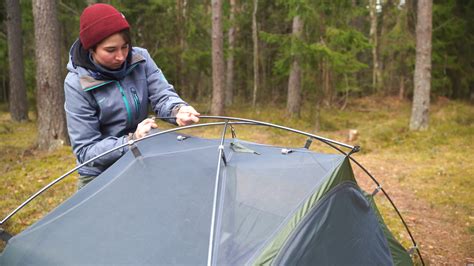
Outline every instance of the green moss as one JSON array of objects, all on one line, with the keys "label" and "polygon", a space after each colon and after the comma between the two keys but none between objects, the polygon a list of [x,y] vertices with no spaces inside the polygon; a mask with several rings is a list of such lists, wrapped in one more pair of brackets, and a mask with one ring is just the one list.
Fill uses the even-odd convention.
[{"label": "green moss", "polygon": [[[0,131],[0,165],[2,165],[0,176],[0,215],[2,219],[16,207],[41,188],[67,171],[75,166],[75,162],[70,147],[64,147],[53,152],[43,152],[35,149],[36,141],[36,125],[34,121],[30,121],[25,123],[19,123],[11,122],[8,114],[2,113],[0,116],[0,128],[9,128],[9,131]],[[12,233],[17,233],[34,222],[56,206],[75,191],[75,182],[74,178],[69,178],[48,191],[32,202],[6,223],[5,229]]]}]

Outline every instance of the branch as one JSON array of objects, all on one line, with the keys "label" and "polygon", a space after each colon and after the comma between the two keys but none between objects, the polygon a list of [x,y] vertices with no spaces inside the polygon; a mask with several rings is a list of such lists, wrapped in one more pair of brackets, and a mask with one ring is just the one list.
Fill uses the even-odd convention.
[{"label": "branch", "polygon": [[78,12],[73,8],[64,3],[63,1],[59,1],[60,6],[64,7],[66,9],[74,14],[78,16],[80,16],[80,13]]}]

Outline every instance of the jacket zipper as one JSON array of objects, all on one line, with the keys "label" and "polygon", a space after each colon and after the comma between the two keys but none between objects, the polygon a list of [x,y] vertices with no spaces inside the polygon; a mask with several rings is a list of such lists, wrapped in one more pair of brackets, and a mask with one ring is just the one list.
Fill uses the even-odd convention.
[{"label": "jacket zipper", "polygon": [[[119,81],[115,81],[116,84],[119,89],[122,96],[122,99],[125,105],[127,112],[127,119],[128,125],[132,125],[132,112],[130,108],[130,105],[128,101],[125,93],[124,90]],[[135,89],[133,87],[132,92],[132,94],[135,105],[136,110],[136,114],[135,116],[137,120],[139,117],[139,111],[140,103],[138,95]],[[115,82],[111,80],[89,88],[88,88],[83,91],[89,91],[107,84],[113,82]],[[128,69],[127,74],[129,74],[138,64],[138,62],[136,62]]]},{"label": "jacket zipper", "polygon": [[135,115],[135,119],[138,119],[139,117],[140,105],[140,101],[136,90],[133,86],[131,89],[131,90],[133,98],[135,105],[135,109],[136,113]]},{"label": "jacket zipper", "polygon": [[122,87],[119,81],[116,81],[118,87],[121,93],[122,97],[123,100],[127,111],[127,116],[129,125],[133,124],[132,123],[132,115],[128,100]]}]

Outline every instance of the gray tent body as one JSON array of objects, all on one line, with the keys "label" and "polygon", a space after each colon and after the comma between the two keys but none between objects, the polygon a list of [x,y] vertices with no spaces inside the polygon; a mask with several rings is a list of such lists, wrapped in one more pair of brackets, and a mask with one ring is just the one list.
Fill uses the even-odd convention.
[{"label": "gray tent body", "polygon": [[220,179],[215,216],[213,216],[213,202],[220,141],[191,137],[179,142],[174,134],[165,134],[136,143],[141,155],[128,152],[105,172],[39,221],[11,239],[0,257],[0,265],[78,265],[82,264],[187,265],[208,265],[211,226],[213,217],[215,222],[211,264],[224,265],[265,264],[288,265],[389,265],[412,264],[407,253],[387,230],[371,199],[365,195],[357,185],[347,156],[316,153],[302,148],[287,154],[280,148],[230,139],[223,142],[227,165],[220,168]]}]

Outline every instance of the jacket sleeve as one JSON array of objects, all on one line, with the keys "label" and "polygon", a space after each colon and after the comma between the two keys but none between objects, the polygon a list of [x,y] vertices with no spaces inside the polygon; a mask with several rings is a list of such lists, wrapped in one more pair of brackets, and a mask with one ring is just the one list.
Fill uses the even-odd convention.
[{"label": "jacket sleeve", "polygon": [[[103,136],[100,131],[100,127],[97,104],[92,95],[82,90],[79,83],[78,79],[71,78],[72,73],[67,75],[64,86],[65,92],[65,109],[67,122],[67,126],[73,150],[79,163],[83,163],[92,158],[109,150],[126,143],[128,137],[124,136],[120,137],[107,136]],[[88,165],[105,169],[112,164],[125,153],[126,148],[122,148],[101,157]]]},{"label": "jacket sleeve", "polygon": [[[146,72],[148,89],[149,97],[153,110],[157,116],[162,117],[168,117],[174,115],[176,115],[172,113],[174,107],[180,104],[189,105],[184,101],[182,100],[176,92],[173,86],[169,84],[162,72],[158,67],[147,51],[143,50],[144,51],[143,55],[146,60]],[[176,124],[176,121],[170,119],[168,122]]]}]

